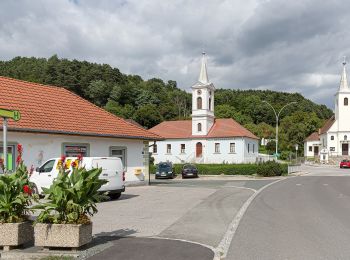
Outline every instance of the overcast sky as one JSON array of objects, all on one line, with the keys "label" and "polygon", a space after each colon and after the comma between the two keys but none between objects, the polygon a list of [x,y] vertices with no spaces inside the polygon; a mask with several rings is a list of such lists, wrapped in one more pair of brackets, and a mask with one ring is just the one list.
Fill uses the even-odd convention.
[{"label": "overcast sky", "polygon": [[264,89],[301,93],[309,99],[333,108],[333,97],[339,85],[343,55],[350,55],[350,1],[340,0],[220,0],[183,1],[177,0],[55,0],[0,0],[0,59],[7,60],[17,56],[51,57],[54,53],[63,58],[86,60],[99,63],[107,63],[120,69],[122,73],[139,74],[145,79],[157,77],[167,80],[177,80],[179,88],[188,89],[198,79],[201,53],[203,49],[207,52],[209,78],[217,88]]}]

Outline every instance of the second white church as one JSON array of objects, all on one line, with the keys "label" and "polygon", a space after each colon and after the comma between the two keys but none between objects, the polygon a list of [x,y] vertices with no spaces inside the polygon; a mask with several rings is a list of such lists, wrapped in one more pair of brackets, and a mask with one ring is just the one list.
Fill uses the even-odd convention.
[{"label": "second white church", "polygon": [[232,119],[216,119],[214,115],[214,105],[215,87],[208,79],[206,59],[205,53],[203,53],[199,78],[197,83],[192,86],[192,120],[165,121],[150,129],[150,131],[165,138],[153,146],[150,151],[155,159],[155,163],[167,161],[174,163],[252,163],[256,162],[258,154],[258,138],[248,130]]}]

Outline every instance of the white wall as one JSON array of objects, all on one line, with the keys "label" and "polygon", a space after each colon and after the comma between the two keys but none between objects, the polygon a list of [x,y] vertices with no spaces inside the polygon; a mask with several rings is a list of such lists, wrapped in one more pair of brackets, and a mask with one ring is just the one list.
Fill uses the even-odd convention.
[{"label": "white wall", "polygon": [[[8,142],[17,144],[19,143],[23,145],[24,152],[23,157],[24,161],[28,168],[32,165],[35,167],[39,166],[50,158],[59,157],[63,154],[63,143],[73,143],[77,144],[81,143],[85,144],[89,144],[89,156],[93,157],[96,156],[110,156],[110,147],[115,146],[122,147],[126,147],[126,181],[138,181],[143,180],[148,172],[144,165],[143,151],[146,147],[148,151],[148,142],[146,146],[142,140],[123,139],[113,138],[73,136],[67,135],[36,134],[30,133],[8,132]],[[140,172],[141,169],[142,174],[134,174]],[[3,140],[0,139],[1,145]]]},{"label": "white wall", "polygon": [[[175,163],[215,163],[220,164],[224,162],[227,163],[255,163],[258,155],[258,140],[247,138],[238,137],[236,138],[228,138],[206,139],[170,139],[163,141],[157,141],[157,153],[153,154],[153,148],[149,149],[155,159],[156,164],[160,162],[167,161]],[[203,146],[203,158],[196,158],[196,143],[201,142]],[[235,143],[235,153],[230,153],[230,143]],[[220,149],[219,153],[215,153],[215,144],[220,143]],[[185,153],[181,153],[181,144],[185,144],[186,149]],[[171,144],[171,154],[167,154],[167,144]],[[247,148],[249,142],[250,146],[250,151],[249,154]],[[255,148],[253,154],[253,144]]]},{"label": "white wall", "polygon": [[[307,157],[314,157],[314,146],[319,146],[319,150],[318,154],[319,156],[320,151],[322,148],[321,142],[319,141],[306,141],[308,142],[304,142],[304,156]],[[309,151],[309,146],[312,146],[312,151]]]}]

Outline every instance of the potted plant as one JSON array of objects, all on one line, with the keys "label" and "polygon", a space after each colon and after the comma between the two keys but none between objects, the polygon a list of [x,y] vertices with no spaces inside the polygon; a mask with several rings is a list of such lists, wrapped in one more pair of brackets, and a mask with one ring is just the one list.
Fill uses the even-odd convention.
[{"label": "potted plant", "polygon": [[42,210],[37,219],[34,227],[35,241],[35,246],[52,247],[62,247],[77,248],[92,241],[92,223],[89,217],[97,212],[96,203],[107,197],[98,191],[107,181],[99,178],[102,169],[98,168],[87,170],[81,166],[81,157],[74,161],[67,160],[63,155],[58,163],[59,171],[57,178],[49,188],[42,188],[45,195],[45,200],[32,208]]},{"label": "potted plant", "polygon": [[0,159],[0,167],[3,173],[4,174],[0,174],[0,246],[3,246],[5,251],[10,250],[11,247],[18,246],[33,240],[33,228],[32,223],[29,219],[30,208],[32,197],[27,169],[22,160],[22,146],[19,144],[17,148],[18,153],[16,170],[12,173],[7,172],[4,166],[3,159]]}]

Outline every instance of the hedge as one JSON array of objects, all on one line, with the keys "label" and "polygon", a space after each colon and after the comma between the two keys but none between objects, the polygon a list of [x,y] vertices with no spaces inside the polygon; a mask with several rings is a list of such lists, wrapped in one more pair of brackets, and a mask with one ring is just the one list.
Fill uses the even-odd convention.
[{"label": "hedge", "polygon": [[[288,168],[287,164],[280,164],[273,161],[264,163],[256,164],[196,164],[200,175],[249,175],[258,174],[262,176],[281,176],[273,174],[280,174],[284,175],[288,173]],[[181,174],[181,169],[182,171],[183,164],[174,164],[173,166],[176,174]],[[151,164],[150,169],[151,174],[155,174],[156,170],[156,166]]]}]

